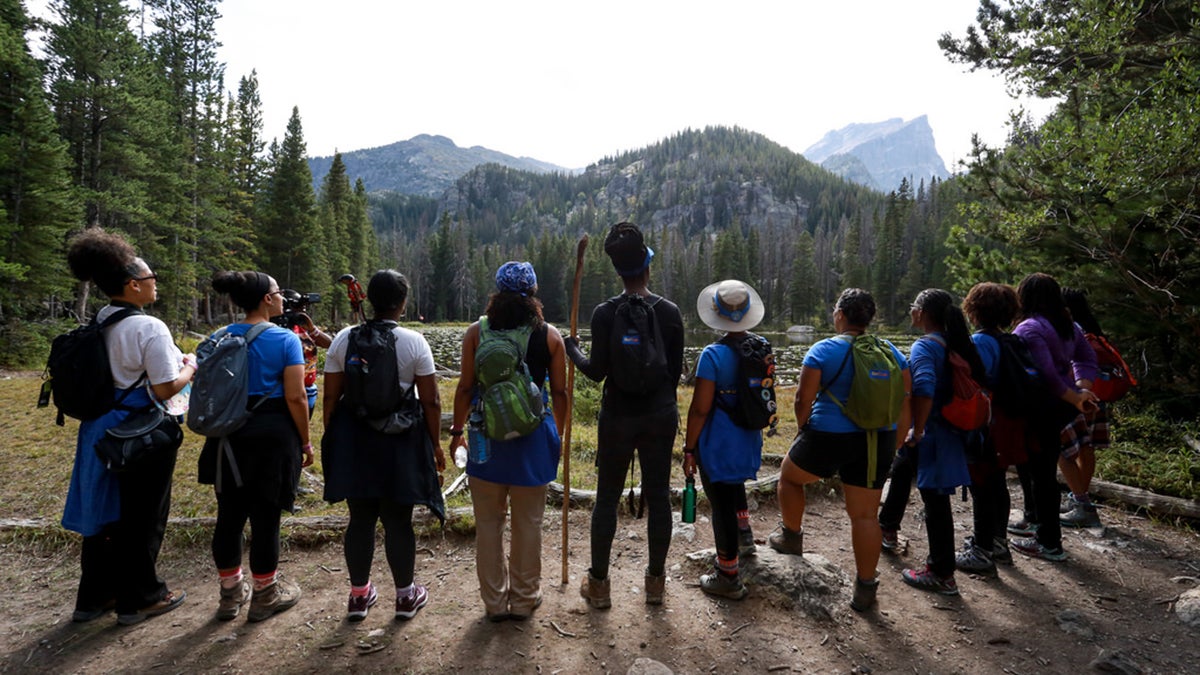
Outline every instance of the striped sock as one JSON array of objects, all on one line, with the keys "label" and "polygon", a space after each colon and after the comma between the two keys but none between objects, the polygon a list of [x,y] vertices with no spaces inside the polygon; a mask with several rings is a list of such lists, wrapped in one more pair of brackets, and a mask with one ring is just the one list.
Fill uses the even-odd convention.
[{"label": "striped sock", "polygon": [[718,555],[716,563],[717,570],[722,574],[732,577],[737,577],[739,568],[738,559],[736,556],[730,559],[724,558]]},{"label": "striped sock", "polygon": [[277,569],[266,574],[261,575],[257,574],[252,574],[253,588],[256,591],[260,591],[268,587],[276,581]]},{"label": "striped sock", "polygon": [[219,570],[219,580],[221,588],[230,589],[235,588],[244,580],[244,575],[241,566],[230,570]]},{"label": "striped sock", "polygon": [[737,512],[737,521],[739,530],[751,530],[749,513],[747,509],[743,509],[738,511]]}]

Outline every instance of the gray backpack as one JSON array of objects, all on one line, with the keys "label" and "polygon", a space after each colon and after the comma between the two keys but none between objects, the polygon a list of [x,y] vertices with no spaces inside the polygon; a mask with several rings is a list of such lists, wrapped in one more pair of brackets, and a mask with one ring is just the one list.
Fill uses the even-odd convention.
[{"label": "gray backpack", "polygon": [[[196,350],[198,367],[193,380],[186,422],[189,429],[204,436],[223,438],[235,432],[243,426],[254,411],[248,408],[249,395],[248,348],[250,343],[273,324],[262,322],[251,327],[244,336],[231,334],[226,327],[219,330],[200,344]],[[267,397],[263,396],[254,407],[258,407]]]}]

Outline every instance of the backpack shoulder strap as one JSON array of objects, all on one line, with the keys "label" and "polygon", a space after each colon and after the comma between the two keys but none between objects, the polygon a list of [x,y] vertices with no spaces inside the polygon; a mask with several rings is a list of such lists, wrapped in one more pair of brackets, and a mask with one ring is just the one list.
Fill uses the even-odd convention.
[{"label": "backpack shoulder strap", "polygon": [[[132,307],[123,307],[113,313],[102,322],[99,323],[99,328],[102,330],[130,316],[137,314],[143,314],[142,310]],[[97,317],[93,317],[92,323],[96,323]]]},{"label": "backpack shoulder strap", "polygon": [[244,338],[247,344],[248,345],[260,335],[271,327],[273,324],[267,320],[254,325],[245,333]]},{"label": "backpack shoulder strap", "polygon": [[838,338],[844,338],[848,345],[847,351],[838,369],[833,376],[828,382],[828,384],[821,388],[814,400],[823,394],[827,394],[835,403],[844,408],[844,404],[837,400],[832,394],[828,394],[829,389],[838,378],[844,370],[852,355],[854,348],[855,337],[840,334]]}]

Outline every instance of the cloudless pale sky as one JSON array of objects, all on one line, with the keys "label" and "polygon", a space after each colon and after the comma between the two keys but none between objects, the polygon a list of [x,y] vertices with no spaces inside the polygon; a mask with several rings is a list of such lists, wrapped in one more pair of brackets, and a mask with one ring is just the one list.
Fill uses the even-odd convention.
[{"label": "cloudless pale sky", "polygon": [[[570,0],[224,0],[217,28],[228,88],[235,91],[239,79],[257,70],[267,138],[281,138],[293,105],[298,107],[310,156],[386,145],[423,133],[444,135],[462,147],[478,146],[578,169],[607,155],[643,147],[684,129],[727,124],[758,132],[798,153],[843,125],[927,115],[947,168],[967,156],[972,132],[995,144],[1002,141],[1009,112],[1018,106],[999,77],[948,62],[935,43],[944,31],[960,37],[974,18],[978,0],[843,0],[743,0],[736,2],[657,0],[574,1]],[[1049,106],[1034,102],[1035,113]]]}]

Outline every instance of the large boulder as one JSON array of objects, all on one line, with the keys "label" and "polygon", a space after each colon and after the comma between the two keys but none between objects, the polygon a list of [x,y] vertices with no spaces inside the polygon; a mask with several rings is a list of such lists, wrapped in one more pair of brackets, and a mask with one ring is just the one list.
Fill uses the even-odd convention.
[{"label": "large boulder", "polygon": [[[781,554],[766,546],[759,546],[756,556],[740,559],[741,575],[751,594],[775,598],[784,605],[798,610],[816,619],[829,620],[842,613],[848,605],[852,588],[852,577],[821,555],[808,553],[804,557]],[[715,549],[706,549],[686,556],[698,573],[711,570],[716,554]]]},{"label": "large boulder", "polygon": [[1175,604],[1174,609],[1180,621],[1192,628],[1196,629],[1200,629],[1200,588],[1195,588],[1181,594]]}]

